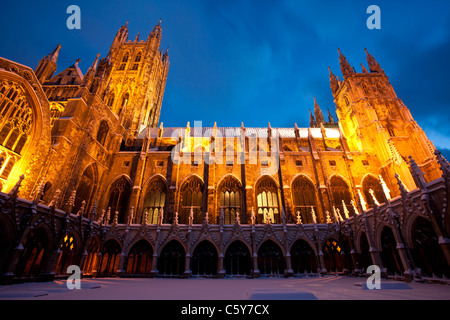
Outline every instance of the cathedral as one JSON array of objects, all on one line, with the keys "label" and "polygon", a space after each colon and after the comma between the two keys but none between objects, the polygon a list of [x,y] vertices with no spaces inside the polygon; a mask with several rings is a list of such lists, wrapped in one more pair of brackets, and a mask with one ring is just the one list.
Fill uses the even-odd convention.
[{"label": "cathedral", "polygon": [[367,64],[358,73],[339,50],[341,78],[328,70],[337,120],[329,110],[326,119],[314,98],[309,115],[309,128],[299,128],[295,123],[290,128],[260,127],[218,127],[203,127],[197,122],[167,128],[159,121],[170,61],[168,52],[160,50],[162,30],[160,21],[144,40],[128,38],[128,23],[118,30],[106,57],[97,56],[84,75],[76,62],[56,75],[58,57],[65,50],[59,45],[39,62],[36,69],[0,57],[0,284],[28,281],[50,281],[68,276],[67,266],[78,265],[84,277],[300,277],[330,273],[365,277],[369,265],[378,265],[383,276],[408,281],[445,281],[450,275],[450,166],[414,119],[408,108],[396,94],[385,71],[366,49]]}]

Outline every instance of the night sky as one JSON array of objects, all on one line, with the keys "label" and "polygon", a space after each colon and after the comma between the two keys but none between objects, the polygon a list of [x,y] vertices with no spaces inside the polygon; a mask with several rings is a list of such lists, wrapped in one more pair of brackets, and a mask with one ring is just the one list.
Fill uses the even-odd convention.
[{"label": "night sky", "polygon": [[[309,125],[308,109],[312,107],[315,96],[325,115],[328,107],[335,116],[335,107],[329,84],[328,67],[341,77],[337,48],[339,48],[357,72],[361,72],[361,62],[367,67],[364,48],[368,49],[384,69],[398,96],[408,107],[429,138],[450,159],[450,1],[298,1],[233,0],[223,1],[210,0],[186,1],[171,0],[157,1],[72,1],[3,1],[0,14],[1,56],[35,68],[40,59],[61,43],[57,73],[73,64],[75,59],[80,58],[79,66],[85,74],[98,52],[105,57],[119,27],[129,21],[129,39],[133,40],[140,31],[140,39],[145,39],[158,20],[162,19],[163,35],[161,49],[168,48],[171,62],[160,119],[165,127],[186,125],[187,121],[202,121],[204,126],[212,126],[216,120],[218,126],[265,126],[270,122],[272,127],[305,127]],[[70,30],[66,27],[67,7],[73,3],[81,8],[81,30]],[[381,8],[381,30],[370,30],[366,27],[367,7],[373,3]]]}]

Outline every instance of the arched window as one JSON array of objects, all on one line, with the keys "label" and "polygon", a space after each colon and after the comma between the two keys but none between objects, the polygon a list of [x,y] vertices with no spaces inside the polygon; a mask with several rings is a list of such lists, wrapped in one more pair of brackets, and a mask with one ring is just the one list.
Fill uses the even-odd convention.
[{"label": "arched window", "polygon": [[158,178],[151,181],[148,185],[144,200],[144,205],[143,212],[148,212],[147,219],[147,223],[152,224],[157,224],[159,215],[165,204],[166,192],[166,184],[160,179]]},{"label": "arched window", "polygon": [[129,57],[129,53],[127,52],[123,55],[122,61],[120,65],[118,70],[124,70],[128,61]]},{"label": "arched window", "polygon": [[120,244],[114,239],[110,239],[104,243],[101,253],[102,253],[99,264],[100,267],[99,272],[100,275],[114,275],[118,269],[120,260],[121,248]]},{"label": "arched window", "polygon": [[202,207],[203,183],[197,177],[192,177],[184,184],[181,190],[181,197],[180,204],[181,202],[179,217],[179,224],[188,224],[190,212],[192,208],[193,214],[193,223],[198,224],[202,222]]},{"label": "arched window", "polygon": [[113,92],[109,95],[107,103],[107,106],[112,107],[114,102],[115,94]]},{"label": "arched window", "polygon": [[57,274],[66,274],[68,266],[73,265],[77,265],[79,262],[79,249],[76,243],[74,236],[71,234],[66,234],[63,239],[63,243],[60,246],[60,253],[58,261],[56,265],[55,272]]},{"label": "arched window", "polygon": [[97,140],[103,147],[109,130],[109,128],[108,124],[106,120],[102,120],[99,126],[99,128],[97,134]]},{"label": "arched window", "polygon": [[359,264],[360,269],[365,270],[367,270],[368,266],[372,265],[373,264],[371,256],[369,251],[370,247],[368,242],[367,235],[363,232],[360,236],[360,251],[361,252],[357,253],[357,257]]},{"label": "arched window", "polygon": [[238,240],[233,242],[227,249],[225,255],[224,261],[225,273],[228,275],[235,275],[240,276],[245,275],[250,276],[252,268],[251,259],[251,255],[249,250],[245,244]]},{"label": "arched window", "polygon": [[94,189],[96,183],[95,180],[94,164],[87,167],[84,171],[80,179],[76,193],[75,200],[75,205],[72,212],[76,213],[81,209],[82,203],[85,200],[85,204],[84,215],[85,217],[89,217],[90,213],[90,207]]},{"label": "arched window", "polygon": [[217,250],[211,242],[205,240],[198,244],[193,253],[193,257],[191,261],[191,269],[193,275],[206,276],[217,275],[218,257]]},{"label": "arched window", "polygon": [[325,267],[326,270],[330,272],[338,271],[342,271],[344,267],[344,263],[342,259],[341,248],[338,244],[336,240],[332,239],[328,239],[324,244],[322,249]]},{"label": "arched window", "polygon": [[349,104],[349,100],[347,96],[345,94],[344,97],[343,96],[345,106],[349,106],[350,102]]},{"label": "arched window", "polygon": [[[28,139],[31,133],[31,129],[33,121],[33,113],[31,107],[26,99],[26,95],[22,87],[11,85],[11,87],[6,95],[0,93],[0,114],[4,119],[8,119],[0,128],[0,144],[10,150],[18,154],[20,154]],[[4,82],[0,83],[2,87],[8,85]]]},{"label": "arched window", "polygon": [[378,82],[376,86],[377,88],[377,89],[380,94],[384,94],[384,91],[379,83]]},{"label": "arched window", "polygon": [[97,237],[95,237],[90,240],[89,245],[87,251],[87,256],[84,263],[83,269],[83,274],[90,274],[94,271],[97,266],[98,253],[100,249],[100,243]]},{"label": "arched window", "polygon": [[224,224],[234,224],[235,220],[236,212],[242,213],[241,208],[241,187],[238,181],[234,177],[229,176],[222,181],[219,188],[219,214],[222,209],[224,213]]},{"label": "arched window", "polygon": [[136,55],[132,69],[133,70],[137,70],[139,66],[139,62],[141,61],[141,52],[140,52]]},{"label": "arched window", "polygon": [[265,223],[267,215],[268,215],[272,223],[279,222],[279,212],[278,195],[278,191],[277,187],[275,183],[272,179],[266,177],[261,180],[258,184],[257,189],[257,204],[258,222]]},{"label": "arched window", "polygon": [[261,246],[258,251],[258,267],[260,271],[261,275],[272,276],[278,276],[283,275],[286,266],[284,257],[282,252],[279,246],[274,242],[270,240],[266,240]]},{"label": "arched window", "polygon": [[333,176],[330,181],[330,189],[333,201],[333,205],[340,210],[341,216],[345,218],[344,213],[344,209],[342,201],[344,201],[346,207],[349,213],[350,218],[354,213],[353,205],[352,207],[351,203],[352,197],[348,186],[346,182],[342,178],[335,176]]},{"label": "arched window", "polygon": [[382,231],[381,236],[381,253],[380,253],[383,265],[383,266],[387,268],[387,272],[392,275],[397,274],[401,274],[404,270],[397,248],[397,243],[391,228],[385,226]]},{"label": "arched window", "polygon": [[124,107],[127,106],[129,98],[129,94],[127,93],[125,93],[122,98],[122,104],[120,104]]},{"label": "arched window", "polygon": [[114,182],[110,189],[110,193],[108,205],[111,209],[111,221],[115,216],[115,212],[117,211],[119,215],[118,218],[118,223],[124,223],[127,215],[126,211],[128,206],[128,202],[131,192],[131,186],[126,178],[123,177]]},{"label": "arched window", "polygon": [[64,110],[64,107],[59,104],[52,103],[50,109],[51,126],[53,127],[54,124],[56,120],[60,118]]},{"label": "arched window", "polygon": [[130,251],[127,259],[126,270],[126,274],[142,275],[146,275],[150,274],[152,268],[152,264],[153,250],[149,242],[145,240],[141,240],[134,244]]},{"label": "arched window", "polygon": [[362,84],[362,88],[365,94],[368,95],[369,95],[369,91],[366,85],[364,84]]},{"label": "arched window", "polygon": [[370,195],[370,190],[372,190],[374,196],[379,203],[384,203],[384,199],[379,181],[375,178],[369,175],[364,178],[364,180],[362,185],[363,187],[363,191],[366,202],[369,208],[373,207],[373,201],[371,193]]},{"label": "arched window", "polygon": [[45,265],[51,251],[51,247],[49,235],[43,228],[38,227],[37,229],[32,230],[29,232],[25,241],[21,255],[16,267],[15,274],[18,277],[23,277],[38,276]]},{"label": "arched window", "polygon": [[414,223],[412,229],[412,241],[413,247],[411,250],[412,256],[415,264],[421,271],[423,275],[430,277],[434,275],[441,278],[444,274],[448,279],[450,276],[450,268],[446,262],[445,264],[446,259],[444,255],[443,250],[439,243],[439,239],[431,222],[423,217],[418,217]]},{"label": "arched window", "polygon": [[125,93],[122,97],[121,105],[119,107],[118,113],[117,113],[119,117],[120,117],[124,109],[127,105],[129,100],[129,94],[127,93]]},{"label": "arched window", "polygon": [[304,177],[299,177],[293,182],[292,186],[293,202],[294,206],[295,214],[300,213],[303,223],[307,224],[309,223],[313,223],[311,208],[312,207],[317,214],[316,202],[316,198],[315,191],[313,184],[309,180]]},{"label": "arched window", "polygon": [[313,273],[317,272],[317,258],[313,250],[309,244],[305,240],[299,239],[293,245],[290,251],[292,267],[294,274]]},{"label": "arched window", "polygon": [[185,251],[182,245],[176,240],[172,240],[172,241],[165,245],[160,254],[158,260],[158,267],[159,275],[166,276],[172,276],[181,275],[184,273],[185,265]]}]

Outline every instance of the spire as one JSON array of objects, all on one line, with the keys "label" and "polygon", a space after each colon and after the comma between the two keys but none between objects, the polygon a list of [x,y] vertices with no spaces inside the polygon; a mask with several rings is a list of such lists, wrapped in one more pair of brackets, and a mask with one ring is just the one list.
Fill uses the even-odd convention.
[{"label": "spire", "polygon": [[384,72],[383,70],[378,63],[374,58],[368,51],[365,47],[364,51],[365,50],[369,67],[370,72],[372,72],[384,74]]},{"label": "spire", "polygon": [[59,43],[56,48],[48,55],[44,58],[56,64],[58,59],[59,53],[61,46]]},{"label": "spire", "polygon": [[335,94],[339,87],[339,84],[337,80],[335,75],[332,72],[330,67],[328,67],[329,72],[330,84],[331,89],[333,94]]},{"label": "spire", "polygon": [[136,37],[134,41],[135,42],[139,42],[139,39],[140,33],[138,32]]},{"label": "spire", "polygon": [[162,58],[162,60],[165,64],[166,63],[169,61],[169,53],[168,55],[169,51],[169,47],[168,46]]},{"label": "spire", "polygon": [[162,30],[161,23],[161,19],[160,19],[158,24],[154,26],[154,27],[150,33],[149,36],[149,38],[156,37],[158,39],[162,38],[161,37]]},{"label": "spire", "polygon": [[410,154],[409,157],[409,162],[412,174],[417,185],[420,189],[426,189],[426,182],[424,177],[424,173],[419,167]]},{"label": "spire", "polygon": [[362,72],[365,74],[368,74],[368,72],[364,65],[361,63]]},{"label": "spire", "polygon": [[329,109],[327,109],[328,113],[328,122],[331,123],[335,123],[334,119]]},{"label": "spire", "polygon": [[322,112],[314,96],[314,115],[316,120],[316,124],[319,125],[324,123],[324,117]]},{"label": "spire", "polygon": [[51,78],[56,70],[57,66],[57,62],[61,46],[59,43],[56,48],[50,53],[42,59],[40,61],[38,65],[35,70],[36,77],[37,77],[40,83],[44,83],[47,80],[51,79]]},{"label": "spire", "polygon": [[316,127],[316,122],[312,114],[310,108],[309,110],[309,114],[310,122],[309,127],[311,128]]},{"label": "spire", "polygon": [[345,78],[350,75],[352,75],[356,72],[354,70],[349,63],[346,58],[341,52],[339,48],[338,47],[340,65],[341,71],[344,77]]}]

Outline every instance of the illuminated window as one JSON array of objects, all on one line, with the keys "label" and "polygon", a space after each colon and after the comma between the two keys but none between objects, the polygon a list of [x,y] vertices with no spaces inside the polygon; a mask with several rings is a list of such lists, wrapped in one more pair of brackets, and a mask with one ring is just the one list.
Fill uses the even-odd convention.
[{"label": "illuminated window", "polygon": [[116,210],[119,214],[118,219],[118,223],[124,223],[127,212],[128,201],[130,197],[131,193],[131,187],[128,181],[123,177],[114,182],[115,183],[111,187],[108,205],[111,209],[111,222],[115,215]]},{"label": "illuminated window", "polygon": [[233,177],[229,176],[220,184],[219,191],[219,212],[223,209],[224,217],[224,224],[234,224],[236,215],[236,212],[242,213],[240,209],[241,207],[241,187],[239,182]]},{"label": "illuminated window", "polygon": [[332,195],[333,201],[333,205],[340,210],[341,215],[345,218],[344,213],[344,209],[342,201],[344,201],[346,207],[349,212],[349,216],[353,216],[354,210],[353,212],[353,207],[351,204],[352,197],[348,186],[346,182],[342,178],[335,176],[333,176],[330,181],[330,190]]},{"label": "illuminated window", "polygon": [[192,222],[197,224],[202,222],[202,208],[203,184],[197,177],[193,177],[182,186],[181,193],[179,221],[180,224],[188,224],[190,212],[192,208],[194,221]]},{"label": "illuminated window", "polygon": [[272,223],[278,222],[279,218],[278,192],[277,187],[273,180],[269,178],[263,178],[259,183],[257,189],[257,208],[258,218],[259,222],[265,222],[267,215],[270,219]]},{"label": "illuminated window", "polygon": [[144,200],[144,205],[143,212],[148,212],[147,219],[147,223],[152,224],[157,224],[159,215],[165,204],[166,192],[166,186],[165,182],[160,179],[156,179],[151,181],[148,187]]},{"label": "illuminated window", "polygon": [[141,61],[141,52],[140,52],[136,55],[132,69],[133,70],[137,70],[139,66],[139,62]]},{"label": "illuminated window", "polygon": [[108,106],[111,107],[113,106],[115,96],[114,93],[111,93],[109,96],[107,103]]}]

